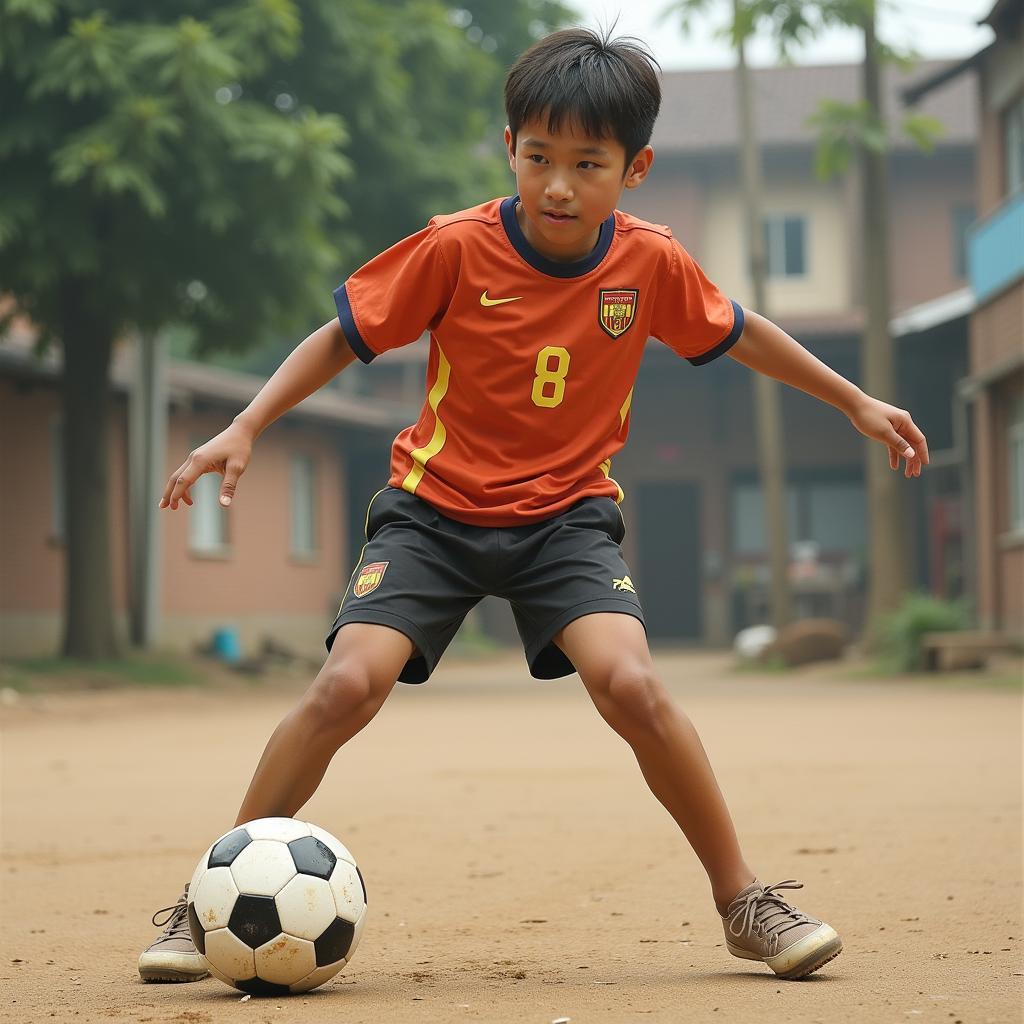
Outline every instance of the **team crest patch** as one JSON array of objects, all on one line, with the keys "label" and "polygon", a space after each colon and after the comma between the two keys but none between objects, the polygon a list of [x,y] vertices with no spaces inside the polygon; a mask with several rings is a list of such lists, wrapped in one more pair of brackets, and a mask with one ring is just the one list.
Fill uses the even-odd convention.
[{"label": "team crest patch", "polygon": [[389,561],[371,563],[363,567],[353,587],[353,596],[359,598],[367,595],[377,588],[382,580],[389,563]]},{"label": "team crest patch", "polygon": [[617,289],[615,290],[601,290],[599,298],[599,319],[602,329],[614,340],[624,333],[633,323],[638,301],[638,289]]}]

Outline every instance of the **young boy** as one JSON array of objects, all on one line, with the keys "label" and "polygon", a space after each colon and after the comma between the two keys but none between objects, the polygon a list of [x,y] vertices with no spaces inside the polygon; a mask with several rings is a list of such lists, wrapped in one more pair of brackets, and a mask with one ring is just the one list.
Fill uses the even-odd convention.
[{"label": "young boy", "polygon": [[[312,685],[270,738],[236,819],[295,815],[315,791],[336,751],[374,718],[396,682],[425,683],[469,610],[488,593],[511,601],[532,676],[549,680],[577,671],[601,715],[631,746],[652,791],[674,818],[706,869],[731,954],[764,962],[782,978],[803,978],[840,953],[843,944],[833,928],[791,907],[778,893],[799,883],[761,884],[745,860],[702,742],[659,681],[647,645],[641,606],[619,547],[625,531],[609,460],[625,444],[633,386],[647,337],[655,337],[698,366],[724,354],[841,408],[860,432],[888,446],[890,467],[916,477],[929,459],[925,439],[906,412],[876,401],[818,361],[778,327],[724,297],[667,230],[616,211],[621,192],[641,185],[654,159],[649,141],[661,99],[653,58],[640,44],[576,29],[553,33],[536,44],[511,68],[506,85],[506,145],[518,195],[439,218],[365,265],[335,291],[338,316],[302,341],[233,425],[195,451],[169,479],[159,507],[191,505],[190,487],[206,471],[223,473],[221,504],[229,505],[261,431],[359,357],[364,362],[431,332],[426,401],[418,422],[395,438],[389,483],[372,498],[366,520],[366,542],[327,640],[328,658]],[[168,912],[167,930],[139,959],[146,980],[195,980],[206,972],[188,937],[184,895]]]}]

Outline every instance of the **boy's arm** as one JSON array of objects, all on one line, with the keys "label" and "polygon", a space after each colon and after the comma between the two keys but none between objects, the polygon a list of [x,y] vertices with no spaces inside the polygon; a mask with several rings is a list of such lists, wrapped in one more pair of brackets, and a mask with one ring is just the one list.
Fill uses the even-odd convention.
[{"label": "boy's arm", "polygon": [[180,501],[193,505],[189,489],[202,474],[215,471],[224,475],[219,502],[225,507],[230,505],[239,478],[249,463],[253,441],[275,420],[324,385],[356,358],[345,337],[338,320],[334,319],[316,330],[295,348],[250,403],[225,430],[192,452],[186,460],[170,477],[158,507],[176,509]]},{"label": "boy's arm", "polygon": [[754,370],[797,388],[840,409],[861,433],[888,446],[890,468],[897,470],[901,456],[906,460],[905,477],[920,476],[922,464],[927,466],[929,459],[926,439],[908,412],[874,399],[820,361],[780,328],[755,312],[745,310],[745,324],[741,338],[727,351],[732,358]]}]

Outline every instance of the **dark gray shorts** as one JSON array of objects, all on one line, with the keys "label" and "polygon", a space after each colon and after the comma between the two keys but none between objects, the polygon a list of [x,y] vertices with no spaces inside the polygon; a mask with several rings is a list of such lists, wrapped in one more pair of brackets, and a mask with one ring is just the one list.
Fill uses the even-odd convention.
[{"label": "dark gray shorts", "polygon": [[330,651],[339,627],[349,622],[380,623],[404,633],[419,649],[400,672],[399,681],[417,683],[426,682],[469,611],[485,596],[493,595],[510,601],[531,674],[547,680],[570,674],[576,669],[551,639],[572,620],[594,612],[621,612],[645,621],[619,546],[626,530],[617,502],[607,497],[586,497],[559,515],[537,523],[512,527],[479,527],[451,520],[425,501],[401,489],[388,486],[372,499],[366,521],[367,540],[325,644]]}]

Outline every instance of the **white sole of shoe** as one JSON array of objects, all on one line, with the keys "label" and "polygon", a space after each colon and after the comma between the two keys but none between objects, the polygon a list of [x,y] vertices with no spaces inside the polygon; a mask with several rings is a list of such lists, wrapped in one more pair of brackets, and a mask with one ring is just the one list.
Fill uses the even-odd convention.
[{"label": "white sole of shoe", "polygon": [[189,982],[201,980],[210,974],[198,954],[165,952],[157,954],[143,953],[140,957],[138,966],[139,974],[143,981],[170,982]]},{"label": "white sole of shoe", "polygon": [[726,945],[731,954],[740,958],[766,963],[779,977],[789,980],[796,980],[807,976],[820,968],[840,954],[843,948],[841,939],[832,927],[823,923],[819,928],[780,953],[770,957],[763,957],[753,952],[734,945],[727,941]]}]

